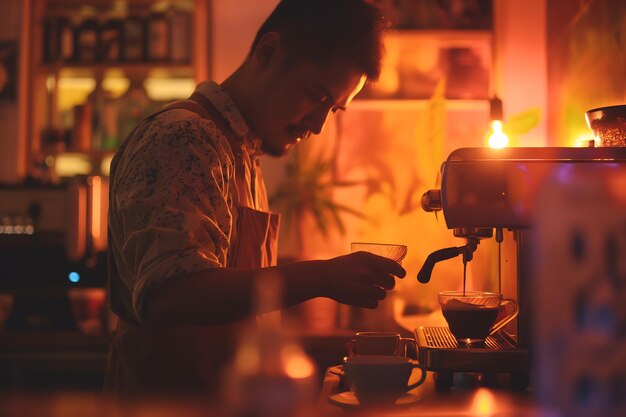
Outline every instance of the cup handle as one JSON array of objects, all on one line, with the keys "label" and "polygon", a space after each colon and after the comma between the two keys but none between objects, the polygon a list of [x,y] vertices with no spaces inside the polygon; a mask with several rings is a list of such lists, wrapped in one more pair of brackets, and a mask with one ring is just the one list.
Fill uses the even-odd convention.
[{"label": "cup handle", "polygon": [[415,362],[412,364],[412,368],[419,368],[421,372],[421,376],[419,380],[417,382],[408,385],[406,391],[409,391],[417,387],[422,384],[425,380],[427,375],[425,368],[421,366],[421,364]]},{"label": "cup handle", "polygon": [[518,315],[519,309],[518,303],[512,299],[504,299],[501,304],[500,307],[507,305],[513,306],[513,311],[493,326],[489,334],[489,335],[493,335],[511,321]]},{"label": "cup handle", "polygon": [[408,345],[412,345],[415,350],[416,354],[417,353],[417,349],[416,340],[412,338],[400,338],[400,342],[398,346],[400,350],[397,355],[401,356],[408,357]]}]

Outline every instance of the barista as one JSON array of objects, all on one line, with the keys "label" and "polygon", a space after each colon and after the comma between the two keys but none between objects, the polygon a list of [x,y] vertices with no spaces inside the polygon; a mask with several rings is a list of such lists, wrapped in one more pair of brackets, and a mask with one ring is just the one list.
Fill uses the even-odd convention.
[{"label": "barista", "polygon": [[320,132],[331,112],[344,111],[368,79],[377,79],[381,66],[383,19],[379,10],[364,0],[282,0],[258,31],[247,58],[222,84],[206,81],[199,84],[190,99],[173,103],[139,123],[118,151],[112,163],[109,214],[110,301],[112,309],[121,319],[111,348],[105,386],[119,393],[212,392],[224,364],[231,358],[238,329],[254,317],[253,292],[255,278],[261,273],[276,272],[284,281],[284,306],[290,306],[319,296],[354,306],[374,309],[405,271],[398,263],[363,251],[325,260],[306,261],[276,266],[279,215],[269,211],[265,187],[258,161],[259,155],[281,156],[301,140]]}]

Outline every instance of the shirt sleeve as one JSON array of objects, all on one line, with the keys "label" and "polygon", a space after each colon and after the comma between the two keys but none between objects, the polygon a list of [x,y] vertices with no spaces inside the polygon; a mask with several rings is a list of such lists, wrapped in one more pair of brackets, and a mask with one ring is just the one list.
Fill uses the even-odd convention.
[{"label": "shirt sleeve", "polygon": [[121,256],[134,277],[133,294],[133,307],[137,316],[141,320],[144,314],[144,300],[147,292],[166,281],[177,276],[226,265],[232,222],[232,215],[229,208],[229,181],[232,171],[232,162],[216,139],[221,134],[214,124],[201,119],[169,122],[157,118],[151,122],[138,139],[138,145],[119,166],[115,181],[115,202],[121,222],[124,237],[121,249]]}]

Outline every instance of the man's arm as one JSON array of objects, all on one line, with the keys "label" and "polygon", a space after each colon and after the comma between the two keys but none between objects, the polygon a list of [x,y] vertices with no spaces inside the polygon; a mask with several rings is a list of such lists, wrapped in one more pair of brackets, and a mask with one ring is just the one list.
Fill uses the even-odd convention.
[{"label": "man's arm", "polygon": [[291,306],[316,297],[328,297],[345,304],[368,308],[375,308],[380,300],[384,299],[387,291],[395,286],[395,276],[404,277],[406,272],[398,263],[385,258],[365,252],[358,252],[326,260],[321,260],[298,262],[268,268],[252,269],[216,268],[170,279],[146,294],[144,321],[165,324],[195,324],[202,325],[230,323],[264,311],[256,311],[254,304],[255,280],[263,274],[276,274],[283,279],[283,307]]}]

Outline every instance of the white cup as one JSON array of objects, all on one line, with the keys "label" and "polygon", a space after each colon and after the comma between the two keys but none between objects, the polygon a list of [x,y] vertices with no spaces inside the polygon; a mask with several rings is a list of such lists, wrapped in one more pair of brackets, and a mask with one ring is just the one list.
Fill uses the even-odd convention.
[{"label": "white cup", "polygon": [[[348,358],[344,366],[344,371],[360,404],[366,406],[389,406],[394,405],[396,401],[410,391],[423,383],[426,377],[426,372],[418,363],[407,358],[396,356],[372,355],[361,355]],[[414,369],[419,369],[421,373],[419,380],[410,384],[409,381]]]}]

